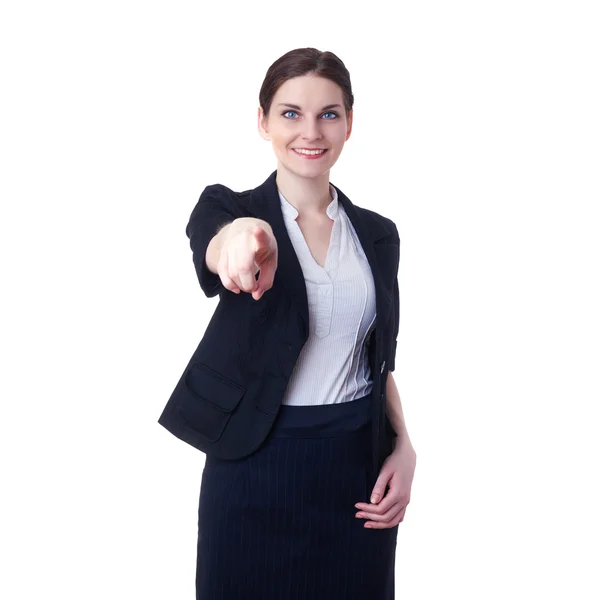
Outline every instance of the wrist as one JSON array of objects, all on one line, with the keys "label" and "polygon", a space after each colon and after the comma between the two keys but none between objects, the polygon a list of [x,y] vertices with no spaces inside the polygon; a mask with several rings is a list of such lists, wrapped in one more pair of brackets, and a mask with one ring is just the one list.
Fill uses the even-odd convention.
[{"label": "wrist", "polygon": [[399,454],[409,457],[414,461],[416,461],[416,453],[408,436],[409,435],[400,435],[394,438],[394,443],[393,452]]}]

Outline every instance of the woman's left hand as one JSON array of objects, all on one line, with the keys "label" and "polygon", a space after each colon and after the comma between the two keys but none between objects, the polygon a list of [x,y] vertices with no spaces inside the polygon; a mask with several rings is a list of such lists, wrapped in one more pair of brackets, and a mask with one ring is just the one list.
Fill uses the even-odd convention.
[{"label": "woman's left hand", "polygon": [[[360,510],[355,517],[367,519],[364,525],[367,528],[381,529],[394,527],[403,521],[406,509],[410,499],[411,489],[416,463],[416,454],[411,445],[398,447],[385,459],[371,496],[371,504],[359,502],[354,506]],[[389,485],[389,490],[384,497],[385,491]]]}]

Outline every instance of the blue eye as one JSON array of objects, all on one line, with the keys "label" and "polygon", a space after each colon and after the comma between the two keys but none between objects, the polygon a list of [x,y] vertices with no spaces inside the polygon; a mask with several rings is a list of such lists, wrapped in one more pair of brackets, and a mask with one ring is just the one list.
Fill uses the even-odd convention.
[{"label": "blue eye", "polygon": [[[329,111],[323,114],[326,115],[334,115],[334,118],[328,118],[324,120],[334,120],[340,116],[335,112],[333,111]],[[291,113],[296,114],[297,114],[297,112],[293,110],[289,110],[284,112],[281,115],[291,120],[294,120],[293,117],[287,117],[285,116]]]}]

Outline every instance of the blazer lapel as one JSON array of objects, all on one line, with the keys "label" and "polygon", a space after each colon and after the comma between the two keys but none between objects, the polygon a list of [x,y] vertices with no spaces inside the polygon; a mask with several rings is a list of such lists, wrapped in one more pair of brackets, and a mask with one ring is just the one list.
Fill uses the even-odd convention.
[{"label": "blazer lapel", "polygon": [[375,327],[380,333],[381,329],[378,325],[384,323],[386,319],[393,300],[392,295],[384,285],[386,274],[381,271],[381,262],[377,259],[376,248],[389,248],[389,245],[377,245],[377,241],[393,232],[385,228],[380,220],[372,219],[368,221],[361,217],[357,209],[349,199],[338,187],[334,185],[338,193],[338,199],[342,204],[356,232],[370,266],[374,282],[376,298],[376,318]]},{"label": "blazer lapel", "polygon": [[284,290],[288,293],[296,306],[306,325],[306,332],[308,332],[308,304],[307,295],[303,272],[285,225],[276,182],[277,171],[274,171],[261,185],[252,190],[248,206],[248,212],[255,217],[266,221],[270,224],[278,244],[278,262],[275,274],[275,281],[280,281]]},{"label": "blazer lapel", "polygon": [[[267,221],[271,226],[278,244],[278,264],[274,279],[281,281],[283,288],[287,291],[304,321],[308,333],[309,317],[307,295],[303,272],[292,243],[289,237],[283,216],[276,181],[276,169],[261,185],[252,190],[247,209],[252,216]],[[392,297],[382,284],[382,276],[374,248],[375,242],[390,233],[380,222],[374,219],[364,220],[348,197],[336,186],[334,186],[338,193],[338,198],[355,229],[372,271],[376,295],[376,329],[378,323],[382,323],[392,303]]]}]

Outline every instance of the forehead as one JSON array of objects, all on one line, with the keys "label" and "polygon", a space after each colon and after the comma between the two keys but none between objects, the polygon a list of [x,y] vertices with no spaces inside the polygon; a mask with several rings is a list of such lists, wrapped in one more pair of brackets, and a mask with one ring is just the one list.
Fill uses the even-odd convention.
[{"label": "forehead", "polygon": [[305,109],[311,109],[320,110],[323,105],[338,103],[343,106],[343,94],[341,88],[331,80],[310,74],[292,78],[284,82],[277,91],[273,100],[273,104],[284,103],[290,103],[298,105]]}]

